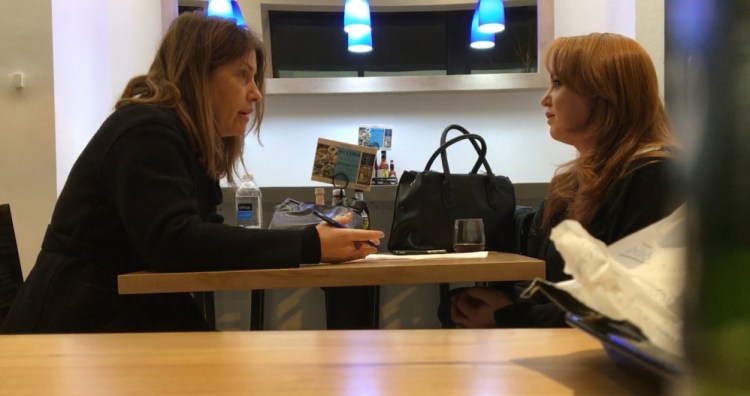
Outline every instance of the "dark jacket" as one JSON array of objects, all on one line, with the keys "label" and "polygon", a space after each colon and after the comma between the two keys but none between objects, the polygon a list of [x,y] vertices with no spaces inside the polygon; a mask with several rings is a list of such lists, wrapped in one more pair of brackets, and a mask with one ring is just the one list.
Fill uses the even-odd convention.
[{"label": "dark jacket", "polygon": [[199,271],[291,267],[320,261],[320,242],[315,228],[299,230],[254,230],[224,225],[215,208],[222,200],[218,183],[208,175],[205,165],[174,112],[167,108],[145,105],[129,105],[114,112],[95,134],[74,165],[57,203],[36,264],[16,298],[2,329],[6,333],[99,332],[200,330],[208,328],[188,293],[140,295],[117,295],[117,275],[140,270],[171,271]]},{"label": "dark jacket", "polygon": [[[683,202],[682,195],[676,190],[673,175],[674,161],[669,159],[643,159],[634,162],[630,167],[631,171],[615,184],[586,229],[594,237],[609,245],[667,216]],[[530,300],[522,300],[518,296],[528,283],[522,282],[508,287],[506,283],[502,290],[509,294],[516,303],[494,312],[498,327],[565,327],[564,312],[555,305],[540,297]],[[549,238],[551,229],[562,221],[562,217],[554,220],[550,227],[542,227],[542,219],[544,211],[543,201],[534,217],[527,255],[546,260],[546,279],[557,283],[571,278],[563,272],[564,261]]]}]

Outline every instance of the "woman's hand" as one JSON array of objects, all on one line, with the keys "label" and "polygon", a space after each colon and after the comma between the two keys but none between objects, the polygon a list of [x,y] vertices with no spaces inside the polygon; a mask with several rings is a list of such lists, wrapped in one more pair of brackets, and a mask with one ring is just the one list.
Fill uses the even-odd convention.
[{"label": "woman's hand", "polygon": [[[342,228],[336,228],[324,222],[322,222],[316,226],[319,235],[321,246],[321,262],[334,263],[361,259],[370,254],[377,252],[377,248],[369,245],[366,241],[370,241],[379,246],[379,240],[384,237],[384,232],[373,230],[365,230]],[[347,224],[351,219],[351,212],[343,216],[338,216],[334,219],[342,224]]]},{"label": "woman's hand", "polygon": [[512,304],[512,300],[506,295],[500,292],[487,288],[472,287],[455,292],[451,297],[451,319],[458,327],[475,328],[491,328],[496,326],[494,312],[499,309]]}]

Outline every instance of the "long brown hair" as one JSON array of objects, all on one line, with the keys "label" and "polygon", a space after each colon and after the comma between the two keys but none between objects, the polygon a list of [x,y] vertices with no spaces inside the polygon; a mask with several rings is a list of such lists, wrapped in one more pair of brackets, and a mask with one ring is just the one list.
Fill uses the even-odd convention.
[{"label": "long brown hair", "polygon": [[660,98],[655,68],[646,51],[635,41],[622,35],[609,33],[593,33],[585,36],[563,37],[553,40],[547,52],[545,61],[547,70],[573,91],[593,98],[593,107],[588,122],[595,135],[593,149],[559,168],[551,182],[545,206],[544,223],[549,226],[553,219],[562,215],[566,218],[577,220],[587,227],[613,185],[629,171],[633,161],[645,158],[657,158],[669,157],[678,144],[671,131],[667,114]]},{"label": "long brown hair", "polygon": [[[259,91],[264,95],[265,56],[262,43],[254,33],[238,26],[233,20],[206,16],[198,13],[183,13],[174,21],[163,39],[148,73],[130,80],[115,107],[119,108],[130,103],[147,103],[174,108],[191,140],[200,152],[210,175],[217,180],[225,176],[232,184],[235,166],[238,161],[243,164],[244,136],[221,138],[217,130],[209,97],[209,78],[216,68],[246,56],[255,50],[258,69],[255,79]],[[258,135],[264,112],[263,99],[255,104],[254,116],[249,130]]]}]

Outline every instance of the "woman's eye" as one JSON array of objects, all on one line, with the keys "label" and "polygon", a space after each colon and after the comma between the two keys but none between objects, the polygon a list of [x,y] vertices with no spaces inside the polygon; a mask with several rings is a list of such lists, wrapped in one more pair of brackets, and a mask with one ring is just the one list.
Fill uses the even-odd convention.
[{"label": "woman's eye", "polygon": [[240,76],[243,82],[247,83],[252,77],[250,72],[248,70],[244,69],[240,72]]},{"label": "woman's eye", "polygon": [[552,86],[555,87],[559,87],[561,85],[561,81],[557,79],[553,79],[551,82]]}]

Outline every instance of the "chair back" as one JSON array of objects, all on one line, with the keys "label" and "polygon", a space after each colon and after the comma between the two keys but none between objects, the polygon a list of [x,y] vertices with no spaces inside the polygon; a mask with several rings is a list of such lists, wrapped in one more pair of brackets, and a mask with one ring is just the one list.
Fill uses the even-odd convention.
[{"label": "chair back", "polygon": [[514,214],[514,228],[515,246],[514,251],[519,254],[528,256],[532,255],[531,249],[530,232],[537,210],[536,208],[517,205]]},{"label": "chair back", "polygon": [[8,309],[13,301],[18,290],[23,283],[23,279],[18,250],[10,209],[10,205],[3,203],[0,207],[0,325],[4,319]]}]

